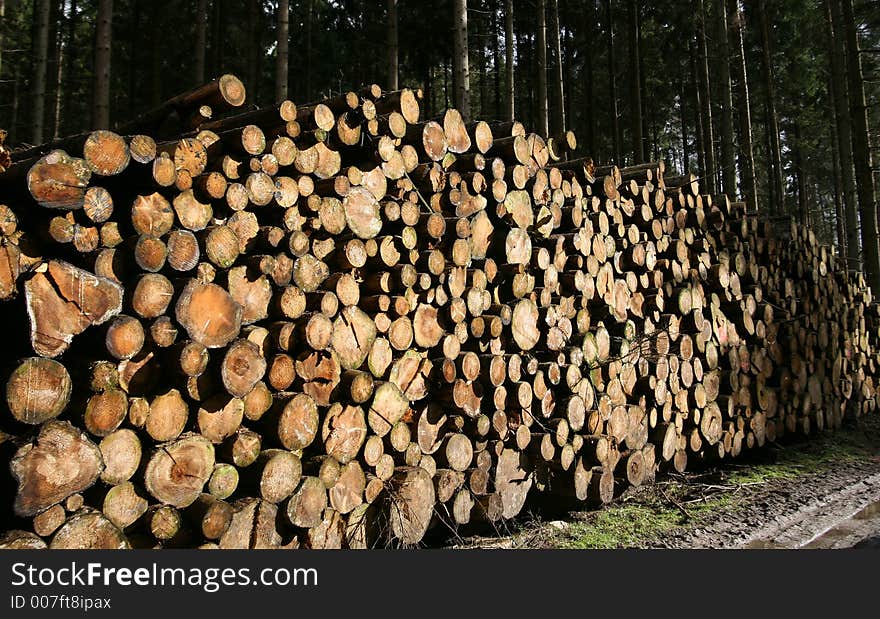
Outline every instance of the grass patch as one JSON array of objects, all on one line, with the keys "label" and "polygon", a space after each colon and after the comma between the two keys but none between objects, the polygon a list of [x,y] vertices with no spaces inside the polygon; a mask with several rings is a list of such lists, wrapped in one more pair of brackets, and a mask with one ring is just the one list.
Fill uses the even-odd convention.
[{"label": "grass patch", "polygon": [[684,516],[678,510],[638,503],[628,504],[624,503],[610,506],[593,514],[587,519],[575,522],[559,533],[557,538],[552,545],[558,548],[585,549],[618,548],[636,546],[641,540],[658,536],[682,524]]}]

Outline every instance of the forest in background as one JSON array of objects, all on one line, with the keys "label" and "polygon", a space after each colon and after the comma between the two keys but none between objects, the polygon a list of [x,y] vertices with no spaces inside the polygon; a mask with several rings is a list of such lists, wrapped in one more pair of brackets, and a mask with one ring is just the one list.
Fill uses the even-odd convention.
[{"label": "forest in background", "polygon": [[571,128],[579,139],[578,155],[621,166],[662,158],[673,168],[699,175],[708,191],[722,191],[741,198],[771,217],[793,217],[813,225],[822,240],[836,244],[854,269],[862,261],[875,290],[880,287],[873,158],[877,122],[880,3],[849,0],[684,0],[659,3],[631,0],[245,0],[165,0],[0,0],[0,126],[10,130],[9,144],[33,144],[131,119],[169,97],[228,71],[240,76],[247,86],[249,105],[267,104],[287,97],[302,104],[373,82],[390,89],[403,85],[422,89],[427,118],[454,104],[473,118],[516,118],[544,136]]}]

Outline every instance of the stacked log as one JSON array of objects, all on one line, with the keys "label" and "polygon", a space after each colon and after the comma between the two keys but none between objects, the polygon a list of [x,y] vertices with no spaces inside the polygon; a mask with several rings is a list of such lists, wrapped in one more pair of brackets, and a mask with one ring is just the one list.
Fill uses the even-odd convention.
[{"label": "stacked log", "polygon": [[433,119],[422,119],[418,90],[383,91],[376,85],[303,106],[290,102],[235,114],[244,99],[243,85],[229,76],[173,100],[116,132],[97,131],[19,153],[0,179],[0,296],[8,325],[6,413],[0,437],[14,480],[3,509],[4,547],[362,548],[382,544],[418,545],[431,528],[514,519],[530,497],[563,497],[595,505],[609,502],[625,487],[649,482],[657,473],[738,455],[784,436],[839,426],[845,414],[862,415],[876,408],[878,311],[861,274],[851,274],[810,230],[793,224],[783,235],[727,197],[702,195],[697,178],[667,175],[662,162],[621,169],[570,157],[577,144],[572,133],[545,139],[516,122],[465,122],[454,108]]}]

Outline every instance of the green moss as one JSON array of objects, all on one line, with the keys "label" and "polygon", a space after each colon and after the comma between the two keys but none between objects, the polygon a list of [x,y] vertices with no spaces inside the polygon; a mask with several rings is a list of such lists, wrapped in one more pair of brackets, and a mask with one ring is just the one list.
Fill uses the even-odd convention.
[{"label": "green moss", "polygon": [[683,515],[676,510],[641,504],[621,504],[610,506],[596,513],[590,519],[573,523],[558,535],[553,546],[560,548],[584,549],[633,547],[641,540],[658,536],[682,524]]}]

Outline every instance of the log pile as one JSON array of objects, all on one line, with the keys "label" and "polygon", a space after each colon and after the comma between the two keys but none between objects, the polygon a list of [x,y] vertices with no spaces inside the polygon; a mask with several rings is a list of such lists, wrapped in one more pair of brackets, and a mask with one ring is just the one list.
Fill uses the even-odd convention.
[{"label": "log pile", "polygon": [[244,85],[226,76],[169,102],[116,131],[96,131],[13,154],[12,165],[0,178],[0,309],[8,327],[4,363],[7,411],[2,415],[0,445],[11,472],[2,507],[5,547],[86,547],[327,548],[419,543],[431,528],[513,519],[529,497],[564,497],[595,505],[609,502],[623,487],[651,482],[656,473],[729,457],[788,435],[838,427],[845,414],[860,415],[875,410],[879,314],[861,275],[848,273],[831,248],[820,245],[811,231],[793,224],[783,235],[726,197],[703,195],[695,176],[670,176],[661,162],[620,169],[570,157],[577,144],[571,133],[544,139],[517,122],[465,122],[453,108],[434,119],[421,118],[419,91],[383,92],[377,85],[304,106],[290,101],[243,113]]}]

